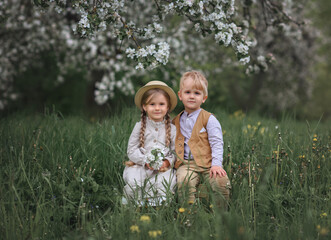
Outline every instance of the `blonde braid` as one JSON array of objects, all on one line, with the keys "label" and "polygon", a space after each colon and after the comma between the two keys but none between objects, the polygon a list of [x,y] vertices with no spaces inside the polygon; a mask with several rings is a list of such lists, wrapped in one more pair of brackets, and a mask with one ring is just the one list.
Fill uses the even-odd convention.
[{"label": "blonde braid", "polygon": [[165,116],[165,120],[166,134],[166,147],[170,147],[171,135],[171,129],[170,116],[168,112],[167,113]]},{"label": "blonde braid", "polygon": [[[144,143],[145,139],[144,137],[146,126],[146,113],[143,109],[141,112],[141,126],[139,140],[139,147],[144,147]],[[125,161],[124,164],[125,166],[130,167],[137,164],[132,161]]]},{"label": "blonde braid", "polygon": [[141,122],[140,137],[140,143],[139,147],[145,148],[144,147],[144,143],[145,139],[144,137],[146,126],[146,113],[143,109],[141,112]]}]

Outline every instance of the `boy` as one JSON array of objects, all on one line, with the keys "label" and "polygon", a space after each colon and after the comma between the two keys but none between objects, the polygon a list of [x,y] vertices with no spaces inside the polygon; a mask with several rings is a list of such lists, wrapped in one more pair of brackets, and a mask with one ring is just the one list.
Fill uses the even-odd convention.
[{"label": "boy", "polygon": [[230,182],[225,171],[222,166],[223,154],[223,142],[221,125],[215,117],[210,113],[201,108],[201,104],[205,102],[208,96],[208,90],[207,92],[208,83],[203,74],[197,71],[191,71],[183,74],[180,80],[180,89],[178,93],[179,98],[184,104],[185,110],[175,117],[173,120],[177,130],[176,137],[175,149],[177,156],[177,160],[175,164],[178,188],[180,198],[185,198],[185,187],[188,187],[188,203],[194,203],[195,199],[196,189],[201,179],[208,181],[212,189],[215,194],[217,206],[223,209],[227,209],[227,204],[229,200],[230,190]]}]

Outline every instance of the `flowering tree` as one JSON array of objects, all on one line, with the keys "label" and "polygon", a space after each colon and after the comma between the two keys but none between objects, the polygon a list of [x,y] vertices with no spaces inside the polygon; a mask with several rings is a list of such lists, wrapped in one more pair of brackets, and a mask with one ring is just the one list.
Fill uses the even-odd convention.
[{"label": "flowering tree", "polygon": [[[251,75],[251,82],[246,98],[241,98],[237,104],[243,108],[252,109],[257,101],[261,109],[265,110],[271,108],[273,112],[280,112],[293,107],[300,103],[302,104],[310,98],[313,87],[313,81],[314,77],[312,69],[313,64],[317,62],[316,47],[315,41],[317,32],[313,27],[309,19],[304,18],[306,9],[315,9],[315,4],[308,1],[282,1],[282,3],[278,3],[271,1],[261,1],[261,4],[256,4],[254,8],[247,5],[243,8],[245,19],[250,22],[251,31],[257,44],[250,49],[250,54],[253,60],[246,69],[246,73]],[[239,84],[231,83],[231,87],[234,98],[239,99],[240,91],[238,89]],[[253,5],[252,1],[246,1],[248,3]]]},{"label": "flowering tree", "polygon": [[[102,104],[114,97],[115,88],[127,95],[134,93],[135,79],[157,68],[164,74],[163,80],[171,82],[168,70],[181,72],[193,65],[208,63],[210,55],[216,52],[223,57],[218,67],[212,70],[221,72],[224,65],[245,65],[247,74],[260,74],[259,82],[265,79],[273,83],[273,79],[266,72],[275,58],[281,38],[285,45],[292,42],[293,52],[303,55],[308,51],[302,51],[308,42],[302,36],[303,22],[301,22],[302,9],[288,0],[284,0],[279,3],[269,0],[243,0],[235,2],[234,0],[205,0],[201,1],[187,0],[168,1],[164,0],[147,1],[141,0],[132,1],[116,0],[103,1],[99,0],[36,0],[32,2],[24,0],[5,0],[0,3],[0,54],[0,109],[4,109],[8,102],[18,97],[12,86],[16,75],[25,71],[32,63],[38,64],[42,52],[52,51],[55,55],[59,69],[57,84],[61,84],[67,71],[82,68],[87,69],[91,80],[98,71],[102,77],[95,82],[95,99],[97,103]],[[258,94],[267,94],[268,84],[259,84]],[[306,68],[308,61],[295,63],[298,72]],[[277,56],[277,63],[281,63],[282,54],[288,50],[284,49]],[[225,54],[224,48],[232,49],[232,53]],[[270,98],[266,105],[273,104],[274,98]],[[296,95],[293,89],[289,89],[290,95]],[[293,82],[293,78],[289,77],[286,82]],[[210,73],[206,70],[206,76]],[[234,60],[235,55],[238,61]]]}]

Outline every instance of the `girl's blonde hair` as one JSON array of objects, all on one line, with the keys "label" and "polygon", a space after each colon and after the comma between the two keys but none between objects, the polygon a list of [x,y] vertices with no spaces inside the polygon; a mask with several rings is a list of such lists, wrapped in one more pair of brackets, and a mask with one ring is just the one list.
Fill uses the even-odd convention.
[{"label": "girl's blonde hair", "polygon": [[[141,102],[141,106],[148,104],[156,94],[162,94],[166,99],[168,105],[168,109],[170,109],[171,108],[170,97],[164,90],[156,88],[154,88],[145,92],[142,98]],[[139,147],[144,147],[145,137],[144,137],[146,126],[146,119],[147,115],[146,111],[142,108],[141,109],[141,120],[140,139],[139,137],[140,143]],[[168,110],[165,116],[166,137],[165,142],[166,147],[170,146],[171,135],[171,131],[170,116]]]},{"label": "girl's blonde hair", "polygon": [[204,95],[204,96],[208,96],[208,82],[204,75],[201,72],[193,70],[191,71],[185,72],[182,76],[180,80],[180,90],[183,88],[184,82],[186,79],[190,78],[192,79],[194,83],[194,87],[199,90],[202,90]]}]

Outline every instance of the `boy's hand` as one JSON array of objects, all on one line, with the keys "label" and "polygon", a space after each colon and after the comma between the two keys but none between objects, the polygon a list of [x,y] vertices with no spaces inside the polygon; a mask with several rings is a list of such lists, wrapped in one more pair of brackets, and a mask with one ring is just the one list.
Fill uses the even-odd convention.
[{"label": "boy's hand", "polygon": [[212,166],[210,169],[210,178],[214,178],[212,177],[216,178],[218,174],[221,177],[223,177],[227,175],[226,171],[220,166]]}]

